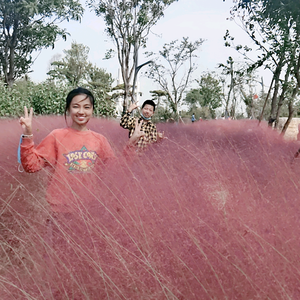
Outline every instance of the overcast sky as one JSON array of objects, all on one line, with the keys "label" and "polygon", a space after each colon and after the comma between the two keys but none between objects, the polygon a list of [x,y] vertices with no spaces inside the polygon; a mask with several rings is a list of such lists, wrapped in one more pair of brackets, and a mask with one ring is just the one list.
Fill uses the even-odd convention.
[{"label": "overcast sky", "polygon": [[[158,21],[157,25],[152,28],[147,44],[147,51],[157,51],[161,49],[163,44],[184,37],[188,37],[192,41],[201,38],[205,40],[198,53],[197,66],[199,67],[192,78],[199,78],[201,73],[205,71],[215,71],[218,63],[225,63],[228,57],[231,56],[236,60],[241,60],[235,50],[224,47],[223,37],[227,28],[235,36],[237,43],[251,43],[247,38],[245,33],[232,21],[227,20],[230,16],[230,9],[232,6],[232,0],[228,0],[224,2],[221,0],[180,0],[171,5],[165,12],[165,16]],[[57,42],[54,49],[50,49],[42,50],[38,55],[32,69],[33,71],[30,75],[33,81],[38,82],[45,80],[48,71],[51,58],[55,55],[63,55],[63,49],[69,49],[73,41],[86,45],[90,48],[89,60],[98,66],[105,69],[113,75],[113,78],[117,79],[118,73],[118,64],[117,59],[103,60],[104,55],[107,49],[114,47],[111,41],[105,32],[105,25],[101,18],[95,16],[95,14],[87,9],[86,10],[81,23],[72,21],[60,24],[71,34],[66,41],[61,40]],[[145,100],[148,96],[147,91],[160,88],[142,76],[140,76],[140,85],[144,95],[141,100]],[[149,59],[144,58],[142,54],[142,50],[139,56],[139,65]]]}]

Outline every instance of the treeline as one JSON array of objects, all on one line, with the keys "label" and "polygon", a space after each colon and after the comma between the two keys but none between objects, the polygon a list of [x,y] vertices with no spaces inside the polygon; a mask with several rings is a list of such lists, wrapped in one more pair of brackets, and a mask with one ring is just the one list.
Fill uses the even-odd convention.
[{"label": "treeline", "polygon": [[[63,115],[65,108],[65,99],[68,93],[73,87],[65,83],[55,83],[48,80],[37,84],[25,79],[24,80],[16,81],[12,88],[7,88],[4,83],[0,83],[0,117],[18,117],[24,113],[24,106],[33,107],[34,113],[38,115],[43,114],[48,114]],[[105,94],[100,91],[96,88],[89,86],[84,86],[90,89],[96,97],[94,114],[98,116],[115,116],[115,107],[114,102],[108,101],[105,98]]]},{"label": "treeline", "polygon": [[[287,116],[288,120],[283,128],[284,132],[292,118],[300,115],[300,33],[299,18],[300,8],[298,0],[243,0],[233,1],[233,7],[230,11],[231,18],[236,20],[249,38],[249,43],[242,45],[226,30],[224,38],[225,46],[234,48],[244,59],[241,63],[231,57],[224,63],[217,64],[220,72],[206,72],[199,78],[191,78],[198,62],[198,51],[204,40],[191,41],[184,37],[164,44],[163,49],[157,49],[156,53],[145,52],[150,61],[138,66],[138,51],[146,49],[148,35],[152,28],[164,15],[164,11],[177,0],[154,0],[126,1],[126,5],[121,1],[103,0],[87,1],[87,5],[94,11],[97,16],[103,18],[108,36],[115,42],[115,49],[108,49],[104,57],[109,58],[116,52],[124,84],[118,87],[112,87],[112,75],[88,62],[89,47],[74,43],[70,50],[65,50],[63,59],[52,62],[47,81],[41,84],[35,84],[27,80],[19,80],[27,76],[33,63],[32,52],[54,46],[55,42],[60,38],[66,39],[68,33],[58,26],[64,21],[70,20],[80,21],[83,15],[84,8],[79,1],[29,0],[27,1],[2,1],[0,8],[0,78],[8,88],[1,87],[0,116],[15,116],[23,110],[24,104],[33,106],[37,114],[62,114],[61,101],[65,98],[67,91],[77,86],[85,86],[91,89],[97,98],[98,104],[95,115],[114,116],[116,112],[116,101],[122,101],[123,112],[135,97],[135,83],[138,70],[145,65],[144,74],[156,83],[159,90],[153,91],[153,98],[160,107],[156,115],[159,120],[191,114],[207,119],[222,116],[236,119],[244,117],[269,121],[269,125],[277,126],[280,116]],[[271,82],[267,82],[258,74],[261,69],[268,69],[272,77]]]},{"label": "treeline", "polygon": [[13,117],[18,116],[24,112],[24,106],[33,107],[35,114],[48,114],[63,115],[65,107],[65,99],[70,90],[76,87],[81,86],[90,90],[95,95],[95,107],[94,114],[98,116],[116,116],[116,107],[115,98],[119,94],[112,92],[112,75],[104,70],[92,64],[88,59],[89,47],[76,43],[72,43],[70,50],[64,50],[64,55],[61,59],[52,61],[47,80],[41,83],[33,83],[26,74],[22,79],[15,80],[11,87],[3,81],[0,84],[1,93],[0,98],[0,117]]}]

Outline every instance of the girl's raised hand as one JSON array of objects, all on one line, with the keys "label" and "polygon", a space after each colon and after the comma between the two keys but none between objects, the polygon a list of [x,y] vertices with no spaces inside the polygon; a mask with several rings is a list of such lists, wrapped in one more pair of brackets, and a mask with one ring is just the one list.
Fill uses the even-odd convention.
[{"label": "girl's raised hand", "polygon": [[28,115],[28,110],[26,106],[24,108],[24,114],[25,116],[20,118],[19,121],[21,125],[23,130],[23,134],[26,135],[32,135],[32,122],[33,112],[33,108],[30,108],[30,111]]}]

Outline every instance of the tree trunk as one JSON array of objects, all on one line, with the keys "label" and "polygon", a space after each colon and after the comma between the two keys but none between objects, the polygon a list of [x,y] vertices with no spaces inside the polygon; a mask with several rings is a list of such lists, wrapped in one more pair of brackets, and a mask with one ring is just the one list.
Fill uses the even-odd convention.
[{"label": "tree trunk", "polygon": [[231,93],[233,90],[234,85],[233,70],[233,62],[230,62],[230,88],[228,94],[228,96],[226,102],[225,113],[225,118],[227,113],[228,114],[229,105]]},{"label": "tree trunk", "polygon": [[290,101],[288,107],[289,105],[289,115],[287,120],[283,127],[282,131],[281,132],[282,135],[284,135],[293,117],[294,109],[293,105],[293,101]]},{"label": "tree trunk", "polygon": [[293,117],[294,110],[293,103],[295,101],[293,101],[298,93],[299,89],[299,83],[297,83],[295,88],[294,89],[292,94],[291,99],[289,102],[288,109],[289,107],[289,115],[287,120],[283,127],[281,134],[284,135]]},{"label": "tree trunk", "polygon": [[279,99],[277,107],[276,118],[275,125],[277,129],[277,127],[279,122],[279,118],[281,107],[282,107],[285,96],[286,90],[287,92],[288,84],[288,80],[290,75],[291,69],[291,62],[288,67],[286,72],[284,81],[280,97],[279,98]]},{"label": "tree trunk", "polygon": [[232,119],[235,119],[236,107],[237,99],[235,95],[234,88],[233,91],[233,97],[232,104],[231,108],[230,115]]},{"label": "tree trunk", "polygon": [[[283,82],[281,94],[279,99],[278,106],[276,114],[276,127],[278,126],[279,120],[280,111],[285,97],[285,94],[288,88],[288,82],[291,72],[293,64],[295,59],[295,55],[296,47],[294,47],[293,51],[292,51],[290,60],[289,60],[285,75],[284,80],[284,84]],[[290,100],[293,102],[294,97]]]},{"label": "tree trunk", "polygon": [[270,113],[268,125],[271,127],[276,119],[276,113],[277,101],[277,97],[279,89],[279,84],[280,76],[283,65],[283,58],[281,58],[278,64],[274,73],[274,90],[272,98],[271,107],[271,113]]},{"label": "tree trunk", "polygon": [[124,115],[126,111],[128,106],[130,95],[130,80],[129,69],[128,62],[126,62],[126,66],[123,65],[121,69],[122,73],[123,80],[124,84],[124,92],[123,109],[123,113]]},{"label": "tree trunk", "polygon": [[13,86],[15,79],[15,51],[14,51],[17,45],[17,36],[19,24],[19,20],[16,18],[14,21],[13,30],[12,34],[10,38],[9,49],[9,56],[8,60],[9,70],[7,74],[6,83],[7,84],[11,87]]},{"label": "tree trunk", "polygon": [[269,98],[269,94],[270,95],[274,80],[274,76],[273,76],[268,92],[265,100],[261,114],[259,118],[259,124],[261,123],[263,116],[266,105]]}]

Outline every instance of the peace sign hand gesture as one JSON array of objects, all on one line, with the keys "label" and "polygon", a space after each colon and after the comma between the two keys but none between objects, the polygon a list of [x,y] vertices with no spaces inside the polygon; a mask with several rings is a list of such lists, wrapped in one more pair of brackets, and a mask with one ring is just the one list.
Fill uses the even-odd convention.
[{"label": "peace sign hand gesture", "polygon": [[136,117],[135,124],[135,130],[133,134],[133,136],[134,136],[138,139],[139,139],[144,136],[145,136],[145,134],[143,130],[142,129],[143,120],[138,121],[140,120],[137,118]]},{"label": "peace sign hand gesture", "polygon": [[23,130],[23,134],[26,135],[32,135],[32,122],[33,112],[33,108],[30,108],[29,116],[28,114],[28,110],[26,106],[24,106],[24,114],[25,116],[20,118],[19,121],[21,125]]},{"label": "peace sign hand gesture", "polygon": [[132,136],[130,137],[129,142],[130,145],[134,145],[138,142],[141,137],[145,136],[145,134],[141,127],[142,127],[143,121],[142,119],[139,123],[139,119],[137,118],[136,117],[135,126],[135,130]]}]

